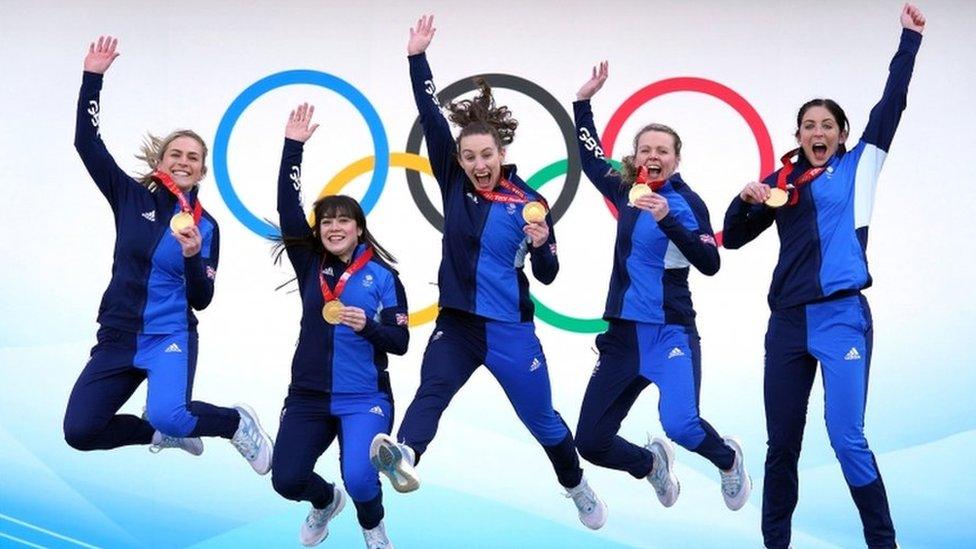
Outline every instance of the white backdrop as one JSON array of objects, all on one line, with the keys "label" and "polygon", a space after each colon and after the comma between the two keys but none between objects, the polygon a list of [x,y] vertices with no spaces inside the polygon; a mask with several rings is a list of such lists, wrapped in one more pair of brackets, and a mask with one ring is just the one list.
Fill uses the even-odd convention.
[{"label": "white backdrop", "polygon": [[[428,52],[438,88],[479,73],[506,73],[530,80],[554,95],[571,115],[571,102],[593,63],[609,58],[612,76],[593,102],[598,130],[627,97],[652,82],[682,76],[710,79],[731,88],[752,104],[767,125],[777,156],[794,146],[795,109],[812,96],[832,96],[846,108],[855,141],[880,93],[900,31],[897,2],[603,2],[428,3],[392,6],[382,2],[196,3],[53,2],[35,5],[4,1],[0,18],[2,228],[0,255],[5,259],[0,326],[0,460],[0,542],[58,545],[72,540],[97,545],[290,544],[306,510],[275,495],[267,479],[254,477],[229,446],[211,440],[201,459],[134,448],[82,454],[63,443],[60,423],[68,393],[93,344],[97,306],[110,274],[113,239],[112,215],[72,148],[75,105],[87,43],[100,34],[118,35],[122,54],[107,74],[102,95],[102,135],[124,168],[140,169],[133,155],[147,130],[160,135],[180,126],[195,129],[211,144],[230,103],[250,84],[280,71],[308,68],[341,78],[363,93],[378,113],[392,152],[402,152],[415,115],[405,56],[407,29],[423,11],[435,13],[438,32]],[[881,465],[902,547],[973,544],[971,455],[976,446],[972,336],[976,324],[970,232],[974,173],[967,139],[976,116],[972,100],[975,3],[945,0],[920,5],[929,20],[903,118],[879,185],[868,254],[875,286],[867,292],[875,318],[875,346],[866,432]],[[762,343],[768,311],[764,300],[779,243],[768,233],[742,251],[722,251],[723,268],[715,278],[690,277],[703,341],[702,414],[721,432],[741,435],[756,488],[749,506],[735,514],[723,508],[714,469],[697,455],[678,450],[682,497],[673,509],[661,509],[648,486],[621,473],[586,466],[587,475],[611,508],[605,529],[592,534],[578,525],[571,502],[562,498],[544,455],[518,421],[495,381],[481,370],[455,399],[421,468],[425,486],[407,497],[387,489],[387,527],[398,546],[675,546],[758,546],[765,431],[762,407]],[[292,273],[271,263],[268,244],[243,225],[218,191],[212,172],[200,197],[221,227],[220,267],[215,302],[200,316],[201,348],[194,397],[216,403],[249,402],[273,433],[288,381],[300,310],[296,294],[273,290]],[[226,156],[231,185],[248,209],[260,218],[275,219],[275,185],[286,114],[299,101],[314,102],[321,128],[306,147],[303,176],[307,204],[347,164],[374,153],[370,131],[353,105],[333,90],[295,84],[265,93],[244,110],[231,135]],[[679,171],[707,203],[717,230],[730,199],[761,170],[754,138],[739,114],[719,100],[699,93],[675,93],[641,106],[624,125],[613,154],[619,159],[637,128],[653,119],[676,127],[685,143]],[[562,271],[553,286],[532,285],[535,296],[563,314],[592,319],[601,314],[611,267],[614,221],[584,176],[571,207],[556,227]],[[819,386],[811,398],[794,547],[856,546],[862,543],[859,522],[825,435]],[[397,257],[413,311],[435,302],[440,234],[423,219],[408,192],[403,169],[391,167],[380,199],[369,215],[369,228]],[[556,408],[573,427],[594,360],[592,335],[536,322],[549,362]],[[524,178],[566,156],[559,128],[539,104],[515,91],[497,90],[497,99],[510,106],[522,124],[508,155]],[[413,327],[410,352],[390,361],[399,420],[418,384],[420,357],[433,324]],[[635,441],[660,431],[653,388],[636,404],[621,433]],[[331,547],[361,544],[353,512],[345,512],[332,528]],[[338,478],[335,448],[319,461],[322,475]],[[357,177],[343,192],[361,198],[372,174]],[[123,410],[138,413],[145,398],[143,388]],[[563,186],[559,177],[542,190],[553,201]],[[435,182],[424,176],[427,193],[437,202]]]}]

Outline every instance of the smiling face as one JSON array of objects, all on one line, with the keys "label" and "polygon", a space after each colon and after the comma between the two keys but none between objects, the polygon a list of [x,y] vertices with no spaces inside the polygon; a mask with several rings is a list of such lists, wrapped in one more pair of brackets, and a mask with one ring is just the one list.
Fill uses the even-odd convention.
[{"label": "smiling face", "polygon": [[461,138],[459,143],[458,162],[472,183],[478,190],[487,191],[493,189],[501,178],[501,169],[505,154],[504,149],[500,148],[494,137],[489,134],[471,134]]},{"label": "smiling face", "polygon": [[332,216],[322,217],[319,224],[319,232],[322,243],[325,250],[347,263],[359,243],[362,232],[355,219],[344,212],[337,212]]},{"label": "smiling face", "polygon": [[198,184],[206,173],[206,167],[204,163],[206,153],[202,143],[192,137],[186,136],[179,136],[169,142],[160,156],[154,169],[169,174],[177,186],[184,191],[188,191]]},{"label": "smiling face", "polygon": [[847,133],[829,109],[820,105],[810,107],[803,112],[797,133],[797,140],[808,161],[815,167],[824,166],[837,151],[840,145],[846,141]]},{"label": "smiling face", "polygon": [[680,158],[676,149],[676,142],[674,136],[663,131],[649,130],[641,133],[637,138],[633,162],[637,168],[646,167],[651,180],[659,180],[669,178],[677,168]]}]

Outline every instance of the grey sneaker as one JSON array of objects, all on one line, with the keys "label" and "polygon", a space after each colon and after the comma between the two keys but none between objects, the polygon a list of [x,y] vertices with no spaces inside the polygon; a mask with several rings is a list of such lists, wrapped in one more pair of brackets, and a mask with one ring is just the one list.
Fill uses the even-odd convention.
[{"label": "grey sneaker", "polygon": [[405,444],[398,443],[390,436],[384,433],[379,433],[374,438],[370,446],[370,461],[374,469],[388,477],[395,490],[402,493],[410,492],[418,489],[420,485],[420,480],[414,468],[415,458],[414,451]]},{"label": "grey sneaker", "polygon": [[386,533],[384,523],[381,521],[377,526],[372,529],[363,529],[363,535],[367,549],[395,549],[392,543],[389,539]]},{"label": "grey sneaker", "polygon": [[239,404],[234,407],[240,413],[240,423],[231,441],[234,446],[258,474],[265,475],[270,471],[272,463],[273,442],[270,437],[261,427],[254,411],[245,404]]},{"label": "grey sneaker", "polygon": [[197,437],[174,437],[166,435],[157,430],[152,437],[152,442],[148,450],[153,453],[157,453],[166,448],[179,448],[195,456],[201,455],[205,449],[201,438]]},{"label": "grey sneaker", "polygon": [[345,497],[344,493],[337,485],[334,489],[334,496],[332,501],[325,509],[317,509],[313,506],[302,525],[300,532],[299,540],[304,546],[309,547],[317,545],[323,541],[328,535],[328,522],[341,512],[345,504]]},{"label": "grey sneaker", "polygon": [[670,507],[675,503],[680,493],[680,484],[673,472],[674,464],[674,447],[669,440],[656,437],[651,440],[649,435],[649,442],[645,447],[653,454],[653,468],[646,478],[654,489],[659,500],[663,506]]},{"label": "grey sneaker", "polygon": [[748,500],[752,486],[752,482],[746,470],[742,449],[737,439],[725,436],[724,441],[736,454],[732,468],[728,471],[720,470],[722,495],[728,508],[734,511],[741,509]]},{"label": "grey sneaker", "polygon": [[599,498],[588,484],[586,480],[582,479],[579,485],[568,490],[564,497],[572,498],[575,505],[578,511],[580,521],[588,528],[595,530],[601,528],[605,523],[607,519],[607,507],[603,501]]}]

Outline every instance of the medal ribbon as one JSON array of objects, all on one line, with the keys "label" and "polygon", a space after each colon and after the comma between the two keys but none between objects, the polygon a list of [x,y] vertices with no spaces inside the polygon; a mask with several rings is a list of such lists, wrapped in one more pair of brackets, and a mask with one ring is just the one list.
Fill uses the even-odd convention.
[{"label": "medal ribbon", "polygon": [[[179,188],[172,179],[169,174],[157,170],[150,176],[155,180],[159,181],[168,191],[176,197],[179,202],[182,212],[187,213],[191,212],[191,207],[188,200],[183,192]],[[198,198],[192,209],[194,224],[197,226],[202,215],[202,204]]]},{"label": "medal ribbon", "polygon": [[[790,194],[788,205],[793,206],[797,204],[799,199],[799,190],[801,186],[807,184],[818,176],[825,170],[826,166],[808,168],[803,174],[801,174],[793,184],[793,193]],[[792,173],[794,166],[791,159],[800,152],[801,149],[797,148],[785,154],[781,159],[783,165],[777,177],[777,187],[788,192],[787,185],[787,177]]]},{"label": "medal ribbon", "polygon": [[528,202],[525,192],[506,179],[502,177],[499,181],[499,186],[509,191],[516,196],[496,192],[494,190],[486,191],[475,189],[482,197],[491,202],[497,202],[519,204],[524,204]]},{"label": "medal ribbon", "polygon": [[638,171],[638,174],[635,180],[634,184],[643,184],[648,185],[654,193],[664,186],[666,179],[661,179],[652,181],[648,181],[648,172],[646,166],[641,166]]},{"label": "medal ribbon", "polygon": [[350,264],[340,277],[337,283],[334,291],[330,289],[326,280],[322,272],[324,265],[325,258],[323,257],[319,272],[320,286],[325,303],[338,299],[344,289],[347,282],[351,276],[357,272],[370,261],[374,253],[372,247],[367,246],[363,253]]}]

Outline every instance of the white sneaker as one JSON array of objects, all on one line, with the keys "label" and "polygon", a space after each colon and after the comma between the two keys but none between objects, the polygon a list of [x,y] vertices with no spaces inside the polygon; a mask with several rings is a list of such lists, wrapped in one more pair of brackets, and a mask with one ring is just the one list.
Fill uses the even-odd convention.
[{"label": "white sneaker", "polygon": [[166,435],[157,430],[153,435],[151,444],[148,450],[153,453],[157,453],[163,449],[168,448],[179,448],[195,456],[201,455],[205,449],[201,438],[197,437],[174,437]]},{"label": "white sneaker", "polygon": [[377,526],[372,529],[363,529],[363,535],[367,549],[395,549],[392,543],[389,539],[386,533],[384,523],[381,521]]},{"label": "white sneaker", "polygon": [[318,509],[313,506],[302,525],[300,532],[299,540],[304,546],[309,547],[317,545],[323,541],[328,535],[328,522],[341,512],[345,504],[345,496],[343,490],[336,486],[334,489],[334,496],[332,501],[325,509]]},{"label": "white sneaker", "polygon": [[588,528],[595,530],[601,528],[605,523],[607,519],[607,506],[595,493],[584,478],[579,485],[568,490],[564,497],[572,498],[578,511],[580,521]]},{"label": "white sneaker", "polygon": [[240,422],[231,442],[259,475],[265,475],[270,471],[272,463],[273,442],[268,434],[260,427],[255,411],[245,404],[239,404],[234,407],[240,413]]},{"label": "white sneaker", "polygon": [[748,500],[752,486],[752,482],[747,472],[744,461],[743,452],[737,439],[725,436],[724,441],[736,454],[732,468],[728,471],[720,470],[722,495],[728,508],[734,511],[741,509]]},{"label": "white sneaker", "polygon": [[649,442],[645,447],[653,454],[653,468],[646,478],[654,489],[659,500],[663,506],[670,507],[675,503],[680,493],[680,484],[673,472],[674,464],[674,447],[669,440],[656,437],[651,440],[649,435]]},{"label": "white sneaker", "polygon": [[377,471],[387,476],[395,490],[402,493],[410,492],[418,489],[420,485],[420,480],[414,468],[415,456],[414,451],[405,444],[398,443],[390,436],[384,433],[378,433],[370,444],[370,462]]}]

